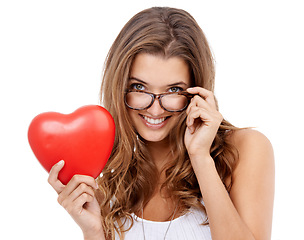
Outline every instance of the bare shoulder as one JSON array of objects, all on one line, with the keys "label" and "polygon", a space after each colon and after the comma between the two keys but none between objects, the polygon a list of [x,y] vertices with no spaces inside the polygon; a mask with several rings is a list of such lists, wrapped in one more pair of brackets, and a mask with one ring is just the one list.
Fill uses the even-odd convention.
[{"label": "bare shoulder", "polygon": [[236,148],[238,152],[239,156],[238,160],[236,164],[232,173],[232,180],[233,178],[232,189],[237,190],[244,189],[250,186],[257,190],[256,185],[272,187],[274,183],[274,155],[272,145],[268,138],[265,135],[258,131],[250,129],[244,129],[233,132],[229,137],[231,142]]},{"label": "bare shoulder", "polygon": [[[270,175],[274,176],[274,157],[272,145],[268,138],[263,134],[257,130],[249,129],[243,129],[234,131],[229,135],[227,140],[234,145],[237,150],[239,156],[235,166],[232,173],[232,179],[234,179],[235,186],[239,179],[241,183],[254,180],[252,178],[258,179],[263,176]],[[229,183],[230,179],[229,178],[226,184]]]},{"label": "bare shoulder", "polygon": [[233,131],[233,132],[229,137],[233,144],[240,150],[246,147],[252,147],[265,148],[269,150],[272,150],[272,146],[269,140],[265,135],[260,132],[256,130],[250,129],[240,129],[242,130]]},{"label": "bare shoulder", "polygon": [[232,184],[230,193],[230,197],[240,215],[250,229],[256,233],[256,239],[270,239],[272,216],[274,193],[275,176],[273,148],[269,140],[265,135],[258,131],[249,129],[245,129],[235,131],[230,135],[228,140],[238,149],[239,157],[235,167],[232,173]]},{"label": "bare shoulder", "polygon": [[273,161],[273,150],[272,145],[268,138],[263,134],[257,130],[247,129],[238,130],[233,132],[229,137],[229,139],[238,151],[239,155],[239,161],[249,161],[251,160],[257,163],[259,161]]}]

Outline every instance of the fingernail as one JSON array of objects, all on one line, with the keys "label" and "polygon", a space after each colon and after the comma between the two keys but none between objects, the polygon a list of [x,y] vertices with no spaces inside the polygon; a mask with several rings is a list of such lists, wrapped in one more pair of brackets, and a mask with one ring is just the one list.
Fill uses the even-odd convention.
[{"label": "fingernail", "polygon": [[60,165],[64,164],[64,160],[61,160],[56,164]]},{"label": "fingernail", "polygon": [[97,182],[95,182],[96,184],[95,188],[98,189],[99,189],[99,186]]},{"label": "fingernail", "polygon": [[190,133],[193,134],[195,130],[193,126],[191,126],[190,129]]}]

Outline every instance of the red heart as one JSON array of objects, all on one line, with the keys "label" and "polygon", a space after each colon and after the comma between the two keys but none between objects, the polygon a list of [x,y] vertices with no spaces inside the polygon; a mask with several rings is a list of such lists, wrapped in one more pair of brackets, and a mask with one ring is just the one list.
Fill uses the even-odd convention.
[{"label": "red heart", "polygon": [[113,146],[115,134],[115,126],[113,118],[107,110],[100,106],[94,105],[89,105],[80,108],[70,114],[62,114],[54,112],[48,112],[40,114],[33,119],[28,130],[28,139],[31,147],[35,155],[44,168],[49,172],[54,164],[63,159],[65,161],[65,165],[58,175],[58,179],[64,184],[67,184],[74,174],[88,175],[96,178],[100,174],[106,163],[111,153]]}]

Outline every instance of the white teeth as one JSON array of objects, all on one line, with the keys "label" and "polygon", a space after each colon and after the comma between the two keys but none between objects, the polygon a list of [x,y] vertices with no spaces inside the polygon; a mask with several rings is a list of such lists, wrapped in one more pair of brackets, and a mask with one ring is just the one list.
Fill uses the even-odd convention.
[{"label": "white teeth", "polygon": [[151,124],[155,124],[154,125],[162,123],[165,119],[165,117],[157,119],[147,118],[149,117],[143,116],[146,121]]}]

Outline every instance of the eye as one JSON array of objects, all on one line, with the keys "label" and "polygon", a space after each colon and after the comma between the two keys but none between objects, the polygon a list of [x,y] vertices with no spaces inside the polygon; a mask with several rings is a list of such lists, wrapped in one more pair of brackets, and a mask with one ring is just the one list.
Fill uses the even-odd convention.
[{"label": "eye", "polygon": [[183,88],[179,87],[174,86],[176,87],[172,87],[167,91],[172,92],[179,92],[183,91]]},{"label": "eye", "polygon": [[141,90],[141,91],[145,89],[145,88],[142,84],[136,83],[134,83],[130,85],[130,89],[135,90]]}]

